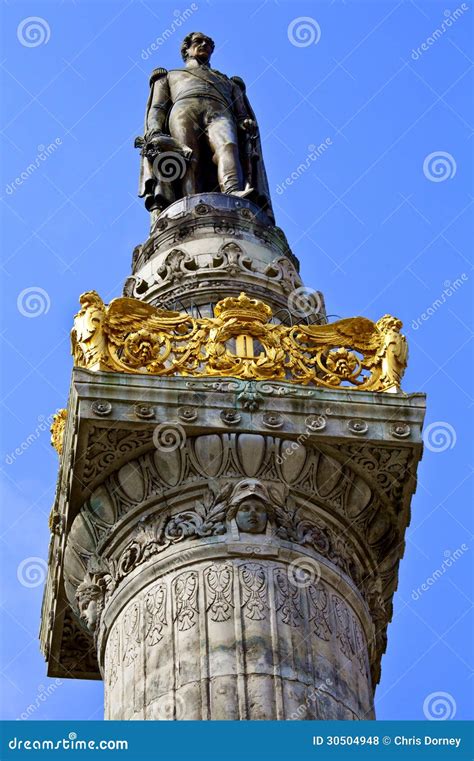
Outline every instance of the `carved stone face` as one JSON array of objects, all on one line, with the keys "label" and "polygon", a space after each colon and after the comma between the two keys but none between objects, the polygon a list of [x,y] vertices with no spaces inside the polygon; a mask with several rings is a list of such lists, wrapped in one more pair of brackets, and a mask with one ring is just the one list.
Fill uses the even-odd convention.
[{"label": "carved stone face", "polygon": [[80,604],[80,613],[81,617],[86,623],[90,630],[94,630],[97,623],[97,617],[98,611],[97,600],[93,599],[90,599]]},{"label": "carved stone face", "polygon": [[240,531],[248,533],[252,533],[256,534],[264,532],[267,524],[267,514],[265,504],[260,500],[252,497],[248,497],[242,501],[237,512],[235,517],[236,523]]},{"label": "carved stone face", "polygon": [[191,44],[187,51],[187,58],[195,58],[201,63],[207,64],[210,59],[212,51],[212,47],[209,39],[200,33],[193,34],[193,36]]}]

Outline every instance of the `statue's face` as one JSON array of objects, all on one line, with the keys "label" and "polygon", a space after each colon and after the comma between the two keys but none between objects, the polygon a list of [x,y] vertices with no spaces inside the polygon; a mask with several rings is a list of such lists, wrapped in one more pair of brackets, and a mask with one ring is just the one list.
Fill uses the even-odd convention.
[{"label": "statue's face", "polygon": [[208,39],[204,36],[200,34],[194,34],[192,40],[192,42],[188,49],[187,54],[188,58],[195,58],[201,63],[208,63],[210,59],[212,51],[212,47]]},{"label": "statue's face", "polygon": [[261,533],[265,530],[267,522],[267,515],[264,503],[261,500],[250,497],[243,500],[239,507],[235,517],[236,523],[240,531],[248,533]]}]

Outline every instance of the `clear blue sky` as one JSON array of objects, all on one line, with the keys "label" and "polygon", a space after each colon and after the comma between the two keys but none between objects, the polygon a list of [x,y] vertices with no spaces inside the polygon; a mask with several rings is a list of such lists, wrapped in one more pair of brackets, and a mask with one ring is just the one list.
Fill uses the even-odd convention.
[{"label": "clear blue sky", "polygon": [[[69,332],[81,292],[96,288],[106,301],[118,295],[129,272],[132,248],[147,237],[148,217],[136,197],[138,160],[132,139],[141,133],[150,70],[180,66],[179,45],[185,32],[202,30],[216,39],[215,69],[243,76],[260,123],[267,169],[277,217],[299,259],[306,284],[324,292],[329,314],[343,316],[362,314],[375,320],[387,312],[403,318],[411,352],[404,390],[428,393],[427,423],[442,423],[449,441],[425,448],[395,603],[376,704],[379,719],[424,719],[423,704],[431,692],[449,693],[459,719],[472,718],[472,598],[472,484],[469,464],[472,435],[470,317],[473,275],[468,261],[472,239],[472,35],[473,9],[468,6],[430,42],[426,41],[461,4],[430,2],[239,2],[114,2],[9,2],[2,7],[3,173],[0,190],[3,219],[3,347],[6,375],[1,396],[3,421],[2,462],[4,493],[0,548],[3,556],[1,605],[3,718],[18,718],[35,700],[39,705],[32,720],[102,718],[102,683],[66,680],[44,701],[38,698],[49,685],[37,640],[42,587],[19,584],[25,558],[46,558],[48,542],[47,518],[53,500],[58,463],[47,431],[36,431],[40,420],[66,404],[71,367]],[[328,150],[282,194],[275,191],[316,145],[330,138]],[[316,43],[295,45],[289,40],[288,27],[297,17],[310,17]],[[191,18],[149,57],[143,53],[186,8],[193,8]],[[463,544],[467,548],[435,584],[415,600],[412,594]],[[43,289],[43,314],[30,318],[27,288]],[[34,15],[43,19],[39,38],[29,37],[23,20]],[[36,160],[38,166],[20,183],[14,181]],[[39,158],[39,147],[56,143],[45,160]],[[459,283],[441,302],[446,282]],[[442,151],[441,164],[426,158]]]}]

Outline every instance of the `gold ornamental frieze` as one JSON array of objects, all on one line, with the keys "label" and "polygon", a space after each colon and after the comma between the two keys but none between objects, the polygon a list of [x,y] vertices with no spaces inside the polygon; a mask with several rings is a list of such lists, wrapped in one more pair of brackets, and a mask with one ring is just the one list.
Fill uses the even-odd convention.
[{"label": "gold ornamental frieze", "polygon": [[369,391],[398,392],[407,360],[406,338],[401,333],[402,322],[388,314],[375,322],[363,317],[346,318],[330,324],[286,326],[272,323],[272,311],[269,306],[242,293],[238,298],[228,297],[216,303],[213,318],[195,318],[188,314],[162,310],[136,299],[123,297],[115,299],[106,305],[96,291],[88,291],[80,297],[81,308],[75,318],[72,333],[72,350],[75,366],[91,370],[146,374],[161,376],[230,377],[259,380],[271,379],[329,388],[349,388]]},{"label": "gold ornamental frieze", "polygon": [[62,452],[64,433],[67,417],[67,409],[59,409],[54,415],[50,430],[51,434],[51,444],[60,455]]}]

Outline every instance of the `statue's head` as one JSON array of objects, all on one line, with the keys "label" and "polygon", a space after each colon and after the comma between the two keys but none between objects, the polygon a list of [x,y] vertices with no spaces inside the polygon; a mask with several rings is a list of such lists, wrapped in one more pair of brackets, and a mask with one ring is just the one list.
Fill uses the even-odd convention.
[{"label": "statue's head", "polygon": [[94,290],[80,294],[79,301],[82,307],[82,308],[95,307],[99,308],[104,306],[102,299],[98,293]]},{"label": "statue's head", "polygon": [[377,328],[383,332],[391,330],[399,332],[403,326],[402,321],[397,318],[387,314],[378,320],[376,324]]},{"label": "statue's head", "polygon": [[265,531],[269,517],[272,518],[274,511],[268,491],[265,485],[256,479],[244,479],[238,482],[234,488],[229,500],[229,508],[227,514],[227,520],[235,519],[238,528],[241,532],[259,534]]},{"label": "statue's head", "polygon": [[181,53],[182,57],[185,62],[190,58],[195,58],[201,63],[209,63],[210,59],[215,47],[214,41],[206,35],[200,32],[192,32],[185,37],[181,46]]}]

